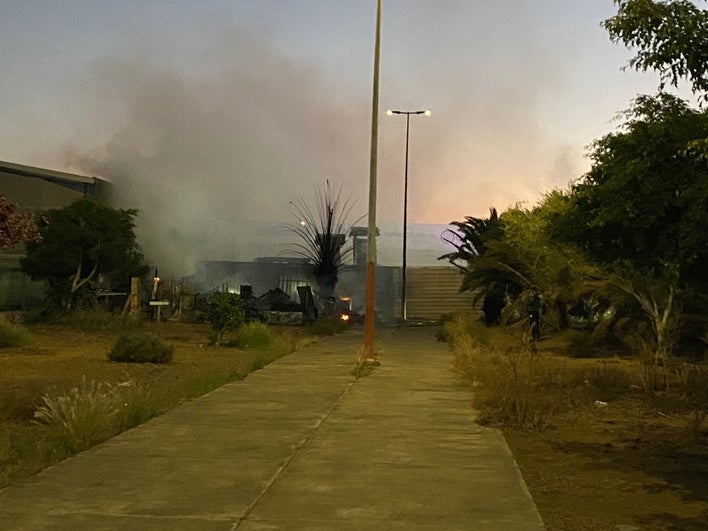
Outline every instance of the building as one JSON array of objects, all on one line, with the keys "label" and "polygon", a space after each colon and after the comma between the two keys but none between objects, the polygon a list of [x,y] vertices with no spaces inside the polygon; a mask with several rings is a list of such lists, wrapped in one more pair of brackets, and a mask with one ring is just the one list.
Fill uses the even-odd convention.
[{"label": "building", "polygon": [[[108,201],[110,192],[110,184],[101,179],[12,163],[0,161],[0,193],[23,211],[39,211],[63,207],[82,197],[90,197]],[[43,298],[42,285],[29,279],[21,272],[19,262],[24,249],[19,246],[8,250],[0,251],[0,310],[21,309],[37,304]]]}]

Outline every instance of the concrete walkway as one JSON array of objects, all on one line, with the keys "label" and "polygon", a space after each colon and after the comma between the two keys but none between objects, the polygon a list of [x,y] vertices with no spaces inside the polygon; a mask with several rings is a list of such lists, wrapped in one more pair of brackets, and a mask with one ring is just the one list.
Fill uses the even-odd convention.
[{"label": "concrete walkway", "polygon": [[0,529],[24,529],[307,530],[394,530],[401,529],[470,530],[539,530],[544,526],[502,435],[475,424],[470,390],[459,384],[449,369],[451,358],[446,345],[436,342],[431,328],[377,329],[377,347],[382,365],[370,375],[355,381],[350,374],[363,340],[361,332],[353,331],[323,340],[276,362],[241,381],[227,385],[45,471],[28,480],[0,491]]}]

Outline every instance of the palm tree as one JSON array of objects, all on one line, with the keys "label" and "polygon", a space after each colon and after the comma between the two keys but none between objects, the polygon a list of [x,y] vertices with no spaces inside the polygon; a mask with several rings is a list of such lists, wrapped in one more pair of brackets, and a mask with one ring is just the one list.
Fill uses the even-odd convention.
[{"label": "palm tree", "polygon": [[343,199],[341,187],[335,191],[327,180],[324,188],[315,189],[314,209],[302,198],[290,203],[291,211],[298,222],[288,225],[288,229],[298,236],[299,242],[294,244],[296,254],[308,260],[310,271],[316,282],[316,294],[322,306],[333,296],[340,269],[352,252],[352,248],[346,245],[346,235],[349,230],[347,220],[353,207],[353,203],[350,198]]},{"label": "palm tree", "polygon": [[461,270],[464,274],[460,290],[474,292],[474,303],[483,298],[483,309],[486,324],[493,324],[499,321],[502,309],[509,295],[516,296],[522,291],[521,285],[525,283],[523,269],[512,256],[511,249],[503,242],[504,230],[496,209],[492,207],[488,219],[467,216],[464,221],[453,221],[449,223],[457,228],[445,230],[442,236],[443,241],[453,246],[456,250],[437,259],[446,260]]}]

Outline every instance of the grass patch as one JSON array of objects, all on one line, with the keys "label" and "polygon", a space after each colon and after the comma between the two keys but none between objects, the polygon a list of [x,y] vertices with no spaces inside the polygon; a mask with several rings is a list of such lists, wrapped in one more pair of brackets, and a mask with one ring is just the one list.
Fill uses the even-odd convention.
[{"label": "grass patch", "polygon": [[0,318],[0,348],[15,347],[19,347],[27,345],[32,342],[32,337],[28,329],[22,326],[11,324]]},{"label": "grass patch", "polygon": [[28,355],[7,357],[0,375],[0,488],[58,462],[78,451],[141,423],[190,399],[200,396],[228,383],[240,379],[315,339],[298,329],[271,327],[269,345],[263,348],[231,349],[207,345],[209,325],[173,322],[145,323],[133,331],[149,331],[163,340],[168,337],[174,350],[172,363],[166,364],[140,363],[111,363],[105,357],[115,344],[115,333],[57,324],[27,326],[34,338],[33,344],[19,351]]},{"label": "grass patch", "polygon": [[276,339],[269,327],[264,323],[254,321],[242,324],[237,330],[235,338],[227,342],[227,346],[246,349],[250,348],[257,349],[265,349],[271,346]]},{"label": "grass patch", "polygon": [[304,330],[311,335],[322,336],[328,336],[343,332],[348,328],[348,324],[337,316],[332,316],[330,317],[322,318],[310,325],[306,326]]},{"label": "grass patch", "polygon": [[464,315],[459,315],[445,325],[455,355],[453,366],[460,376],[475,388],[475,405],[480,411],[480,422],[500,426],[542,429],[552,424],[558,415],[579,407],[585,407],[597,400],[606,401],[629,393],[637,379],[626,367],[603,360],[574,360],[547,352],[540,352],[537,343],[529,341],[515,328],[487,327]]}]

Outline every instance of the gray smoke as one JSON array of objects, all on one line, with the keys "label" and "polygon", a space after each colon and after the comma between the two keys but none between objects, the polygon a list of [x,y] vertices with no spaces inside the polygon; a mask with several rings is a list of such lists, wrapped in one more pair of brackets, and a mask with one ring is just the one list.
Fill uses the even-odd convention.
[{"label": "gray smoke", "polygon": [[140,209],[138,234],[145,253],[166,274],[189,274],[195,259],[222,259],[249,260],[264,253],[271,255],[284,250],[282,241],[288,237],[281,224],[293,220],[287,210],[289,201],[312,196],[314,187],[329,179],[356,198],[366,197],[368,169],[368,109],[365,103],[338,104],[328,81],[311,67],[292,61],[261,43],[257,46],[247,33],[231,39],[232,59],[206,75],[192,76],[142,60],[111,56],[94,62],[91,71],[96,98],[106,116],[122,124],[107,144],[89,153],[72,147],[66,151],[70,165],[88,174],[106,176],[113,182],[117,205]]}]

